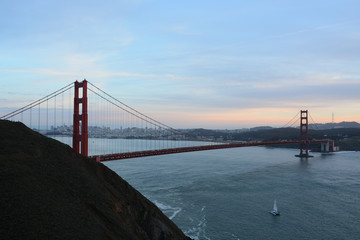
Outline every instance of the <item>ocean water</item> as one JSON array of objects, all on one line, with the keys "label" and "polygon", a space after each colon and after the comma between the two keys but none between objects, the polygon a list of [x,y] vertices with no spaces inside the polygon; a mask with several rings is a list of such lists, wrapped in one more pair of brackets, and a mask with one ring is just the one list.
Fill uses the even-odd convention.
[{"label": "ocean water", "polygon": [[[189,236],[195,239],[209,239],[213,240],[228,239],[360,239],[360,152],[341,152],[330,155],[322,155],[316,152],[313,158],[302,160],[294,157],[296,150],[282,149],[274,149],[262,147],[251,147],[190,153],[107,162],[106,165],[116,172],[151,200]],[[281,215],[275,217],[268,213],[272,209],[275,198]]]},{"label": "ocean water", "polygon": [[[197,240],[248,239],[360,239],[360,152],[340,152],[329,155],[323,155],[319,153],[313,153],[314,157],[307,160],[296,158],[297,150],[260,147],[242,148],[218,150],[178,154],[114,161],[104,163],[152,201],[190,237]],[[269,212],[272,208],[275,198],[281,216],[272,216]]]}]

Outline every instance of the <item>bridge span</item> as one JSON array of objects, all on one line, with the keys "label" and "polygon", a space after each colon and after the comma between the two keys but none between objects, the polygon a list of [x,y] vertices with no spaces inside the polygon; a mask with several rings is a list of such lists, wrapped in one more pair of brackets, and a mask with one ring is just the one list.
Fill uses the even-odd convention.
[{"label": "bridge span", "polygon": [[[94,85],[84,79],[82,82],[76,81],[36,101],[3,116],[0,119],[19,121],[24,122],[27,118],[29,122],[29,127],[40,132],[44,131],[47,136],[50,131],[55,137],[59,130],[69,135],[72,134],[72,146],[75,151],[83,155],[101,162],[150,156],[190,152],[243,147],[294,144],[299,144],[299,157],[309,157],[309,150],[308,148],[310,143],[323,143],[322,149],[329,152],[333,147],[333,141],[325,139],[323,140],[310,140],[308,132],[308,110],[300,110],[300,117],[296,119],[296,123],[300,118],[299,136],[299,140],[260,142],[228,142],[222,143],[214,142],[210,146],[210,143],[200,144],[200,146],[175,146],[180,141],[199,141],[198,137],[190,136],[181,131],[170,127],[140,112],[118,100]],[[91,150],[99,154],[94,156],[89,156],[88,152],[89,130],[92,137],[104,137],[110,139],[114,138],[129,139],[152,140],[151,148],[139,146],[133,146],[126,149],[119,145],[115,146],[115,153],[107,150],[107,148],[102,152]],[[64,119],[66,115],[70,117],[66,125]],[[70,97],[68,100],[64,99],[66,94]],[[41,125],[46,125],[45,129],[41,130]],[[162,146],[157,146],[159,142],[164,142]],[[106,120],[109,125],[103,127]],[[203,142],[213,142],[204,139]],[[119,152],[122,148],[124,152]],[[105,149],[107,145],[103,144]],[[135,149],[131,152],[129,149]],[[136,149],[145,149],[140,151]],[[37,125],[36,129],[33,125]],[[74,91],[73,95],[70,93]]]},{"label": "bridge span", "polygon": [[[260,146],[282,145],[291,144],[305,144],[300,139],[296,141],[282,141],[260,142],[236,142],[223,144],[209,145],[197,146],[189,147],[173,148],[157,150],[145,151],[128,152],[124,153],[113,154],[99,155],[90,156],[90,158],[94,159],[97,161],[101,162],[105,161],[122,160],[133,158],[145,157],[152,156],[172,154],[181,153],[201,151],[222,149],[243,147]],[[311,140],[306,144],[317,143],[328,143],[332,140]],[[309,156],[299,156],[302,157],[310,157]]]}]

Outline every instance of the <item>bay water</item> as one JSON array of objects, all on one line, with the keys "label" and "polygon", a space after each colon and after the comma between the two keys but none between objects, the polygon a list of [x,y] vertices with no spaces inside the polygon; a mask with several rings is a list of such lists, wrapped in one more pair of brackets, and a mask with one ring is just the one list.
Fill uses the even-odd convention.
[{"label": "bay water", "polygon": [[[246,239],[360,239],[360,152],[339,152],[327,155],[319,153],[311,153],[314,157],[306,160],[294,157],[299,150],[259,147],[216,150],[168,155],[104,162],[104,164],[114,171],[154,203],[190,237],[197,240]],[[275,198],[281,215],[275,217],[268,212],[272,209]]]}]

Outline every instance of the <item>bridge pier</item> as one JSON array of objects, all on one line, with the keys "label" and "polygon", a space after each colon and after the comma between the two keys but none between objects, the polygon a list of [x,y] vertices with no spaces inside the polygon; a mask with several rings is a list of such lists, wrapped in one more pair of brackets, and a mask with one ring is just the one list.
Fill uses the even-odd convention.
[{"label": "bridge pier", "polygon": [[326,143],[321,143],[321,152],[326,152],[327,154],[330,150],[330,146],[329,142],[324,142]]},{"label": "bridge pier", "polygon": [[336,152],[340,150],[338,146],[335,146],[335,144],[334,140],[329,140],[326,142],[321,143],[321,152],[326,153],[332,152]]}]

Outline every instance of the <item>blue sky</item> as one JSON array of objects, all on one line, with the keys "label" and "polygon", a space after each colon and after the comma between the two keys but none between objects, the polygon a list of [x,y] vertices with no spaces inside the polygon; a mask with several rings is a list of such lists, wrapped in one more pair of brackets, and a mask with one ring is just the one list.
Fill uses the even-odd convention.
[{"label": "blue sky", "polygon": [[334,111],[336,121],[360,121],[360,2],[346,0],[336,1],[308,0],[298,1],[265,0],[243,1],[158,1],[152,0],[114,1],[46,1],[42,0],[16,1],[0,0],[0,107],[20,107],[76,80],[86,79],[136,109],[174,127],[236,128],[262,125],[283,126],[301,109],[309,109],[313,118],[318,122],[330,122]]}]

